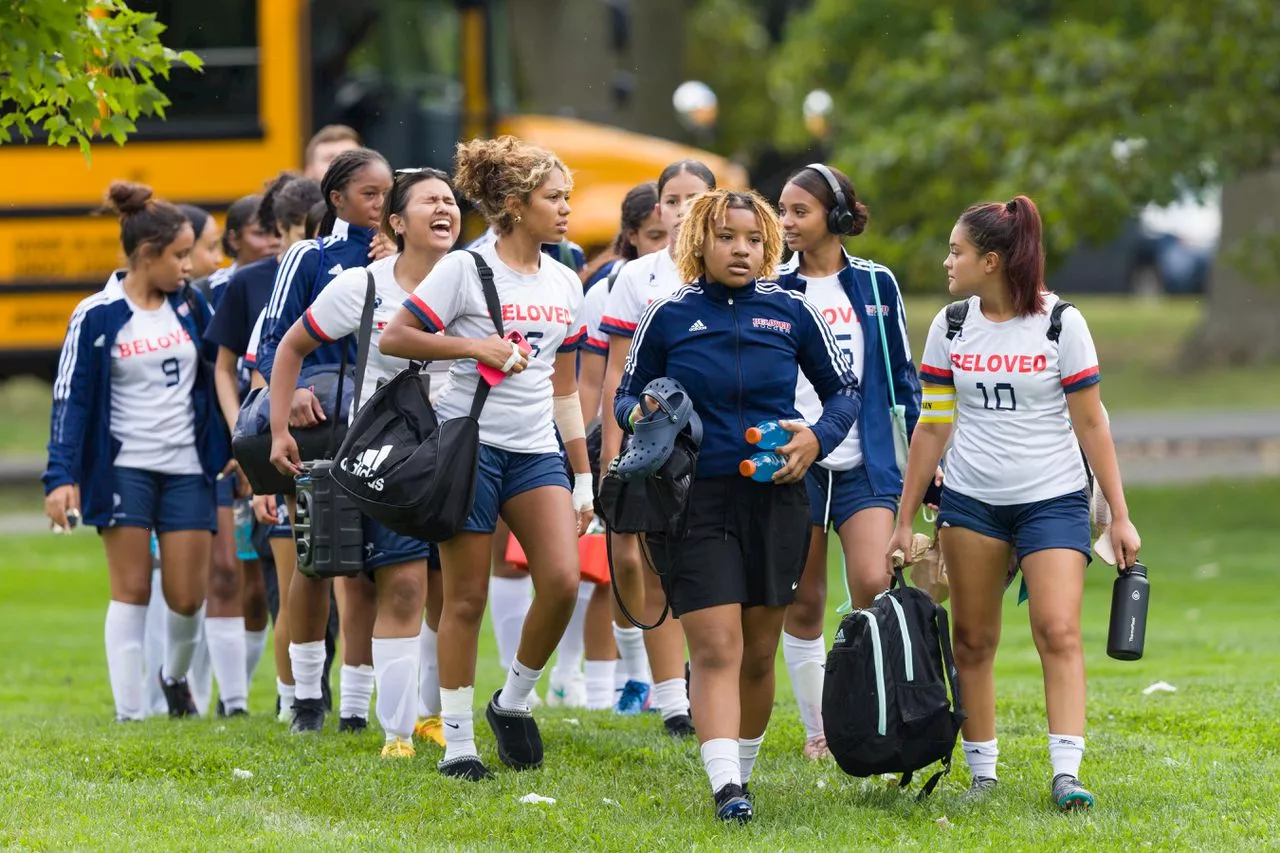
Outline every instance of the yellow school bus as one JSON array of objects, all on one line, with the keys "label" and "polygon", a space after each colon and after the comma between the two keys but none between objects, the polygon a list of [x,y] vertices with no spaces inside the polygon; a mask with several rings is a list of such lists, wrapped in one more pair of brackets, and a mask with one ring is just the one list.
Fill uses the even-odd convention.
[{"label": "yellow school bus", "polygon": [[728,186],[746,186],[746,171],[715,155],[656,138],[571,119],[517,114],[510,104],[512,55],[506,3],[494,0],[131,0],[131,8],[155,13],[168,29],[163,39],[171,47],[194,50],[205,61],[202,74],[179,68],[162,87],[173,102],[166,121],[146,120],[126,145],[95,144],[89,162],[75,149],[48,148],[43,139],[0,147],[0,310],[0,375],[51,373],[71,310],[121,264],[115,220],[94,214],[110,181],[119,178],[150,184],[160,197],[221,212],[239,196],[256,192],[282,169],[300,169],[305,142],[316,128],[333,123],[349,124],[396,166],[448,166],[457,139],[508,132],[555,150],[576,174],[570,237],[587,247],[601,247],[613,238],[622,196],[635,183],[654,178],[665,164],[687,156],[705,160]]}]

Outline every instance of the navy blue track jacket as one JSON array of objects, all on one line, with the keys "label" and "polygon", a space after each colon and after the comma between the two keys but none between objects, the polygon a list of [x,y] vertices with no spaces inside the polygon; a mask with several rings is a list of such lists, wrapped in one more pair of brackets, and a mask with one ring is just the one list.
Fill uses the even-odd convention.
[{"label": "navy blue track jacket", "polygon": [[753,282],[739,289],[700,280],[649,306],[638,326],[614,404],[615,417],[624,430],[629,430],[627,419],[646,384],[663,376],[678,380],[689,393],[705,428],[697,470],[698,479],[737,475],[739,463],[760,450],[745,440],[745,429],[768,419],[799,420],[795,399],[797,369],[802,369],[814,386],[823,405],[823,415],[811,427],[820,444],[820,459],[842,442],[858,417],[861,401],[858,383],[851,364],[839,347],[829,327],[802,295],[768,282]]}]

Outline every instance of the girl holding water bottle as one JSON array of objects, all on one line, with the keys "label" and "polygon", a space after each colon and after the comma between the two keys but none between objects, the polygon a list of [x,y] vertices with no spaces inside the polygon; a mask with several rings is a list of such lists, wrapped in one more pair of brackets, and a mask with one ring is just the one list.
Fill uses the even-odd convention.
[{"label": "girl holding water bottle", "polygon": [[1112,512],[1111,542],[1122,569],[1134,564],[1141,542],[1128,512],[1112,439],[1101,403],[1097,354],[1082,314],[1045,289],[1041,219],[1032,199],[1021,195],[1006,203],[976,204],[965,211],[952,231],[946,267],[949,293],[964,300],[938,313],[930,329],[922,358],[923,408],[910,453],[899,520],[886,554],[910,554],[911,524],[936,465],[946,448],[947,472],[939,511],[940,539],[949,577],[955,660],[964,688],[963,750],[972,776],[970,798],[981,797],[997,785],[993,664],[1001,632],[1001,606],[1011,552],[1015,552],[1028,590],[1031,630],[1041,660],[1046,697],[1052,800],[1062,810],[1089,809],[1095,800],[1077,778],[1084,748],[1086,682],[1080,623],[1085,570],[1091,558],[1086,456]]},{"label": "girl holding water bottle", "polygon": [[[857,422],[842,443],[806,474],[813,528],[808,560],[794,603],[789,609],[781,645],[807,736],[802,752],[812,760],[828,755],[821,712],[826,652],[823,631],[827,594],[828,529],[834,529],[840,541],[852,606],[869,607],[875,595],[888,587],[891,578],[883,558],[883,547],[891,534],[902,485],[890,413],[894,403],[903,405],[908,435],[919,414],[920,392],[907,338],[905,313],[896,280],[888,268],[847,254],[842,241],[862,233],[869,217],[848,177],[838,169],[819,163],[801,168],[786,182],[780,197],[781,223],[786,244],[794,254],[780,270],[778,281],[783,288],[804,294],[823,318],[851,362],[862,388],[864,402]],[[817,418],[822,408],[811,383],[801,374],[797,386],[797,407],[805,418]]]},{"label": "girl holding water bottle", "polygon": [[[856,421],[861,400],[854,370],[819,312],[803,296],[762,280],[773,275],[782,249],[781,229],[774,210],[757,194],[715,190],[697,197],[684,220],[675,254],[682,280],[693,283],[650,305],[638,325],[615,402],[615,420],[629,432],[640,415],[639,397],[647,383],[666,376],[685,387],[704,426],[696,477],[689,496],[686,536],[676,541],[649,536],[648,543],[668,589],[673,613],[681,618],[691,655],[690,695],[704,766],[711,783],[718,818],[745,823],[753,817],[753,803],[746,790],[774,703],[776,651],[787,606],[794,600],[810,541],[810,509],[803,478],[812,463],[837,449]],[[740,464],[756,450],[744,435],[750,425],[772,419],[781,419],[791,439],[776,450],[785,463],[766,483],[740,476]],[[796,377],[801,370],[812,381],[822,405],[822,414],[809,425],[800,422],[795,405]]]}]

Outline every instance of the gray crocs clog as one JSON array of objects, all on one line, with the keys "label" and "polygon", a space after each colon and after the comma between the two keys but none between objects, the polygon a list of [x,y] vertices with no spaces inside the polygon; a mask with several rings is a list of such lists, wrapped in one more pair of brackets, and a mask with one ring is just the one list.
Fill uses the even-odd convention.
[{"label": "gray crocs clog", "polygon": [[[641,417],[636,420],[631,438],[626,450],[615,464],[615,471],[623,480],[631,480],[650,476],[658,472],[671,454],[678,434],[684,431],[697,447],[701,445],[702,425],[687,392],[678,381],[665,376],[648,383],[640,396]],[[656,408],[649,410],[647,402],[651,398],[656,404]]]}]

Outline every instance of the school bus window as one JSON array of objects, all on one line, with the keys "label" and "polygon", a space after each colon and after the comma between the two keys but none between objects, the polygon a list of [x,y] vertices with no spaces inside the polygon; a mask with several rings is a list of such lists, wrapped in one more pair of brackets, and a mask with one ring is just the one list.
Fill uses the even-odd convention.
[{"label": "school bus window", "polygon": [[172,102],[166,120],[150,119],[139,122],[139,139],[250,138],[261,136],[260,107],[258,94],[260,57],[257,27],[257,0],[218,0],[216,14],[211,14],[208,0],[134,0],[130,6],[139,11],[154,13],[166,29],[162,39],[171,48],[192,50],[202,57],[204,67],[200,74],[181,67],[172,69],[169,81],[161,81],[161,88]]}]

